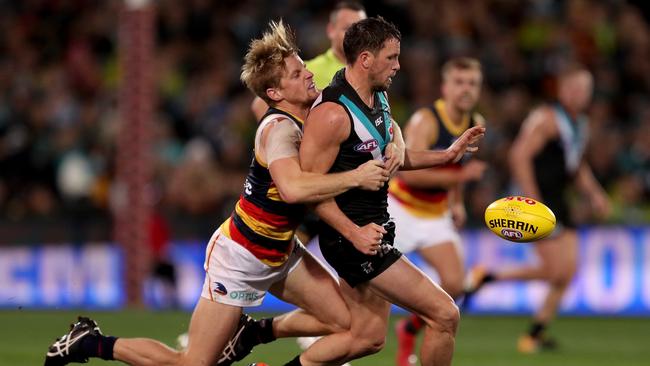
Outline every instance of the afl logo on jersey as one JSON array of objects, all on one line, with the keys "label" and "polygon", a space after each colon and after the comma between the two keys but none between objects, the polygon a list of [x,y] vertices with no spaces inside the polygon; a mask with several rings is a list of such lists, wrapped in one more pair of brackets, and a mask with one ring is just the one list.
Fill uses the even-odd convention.
[{"label": "afl logo on jersey", "polygon": [[367,153],[372,151],[377,148],[378,148],[379,145],[377,140],[376,139],[372,139],[360,143],[355,146],[354,145],[354,150],[358,152]]}]

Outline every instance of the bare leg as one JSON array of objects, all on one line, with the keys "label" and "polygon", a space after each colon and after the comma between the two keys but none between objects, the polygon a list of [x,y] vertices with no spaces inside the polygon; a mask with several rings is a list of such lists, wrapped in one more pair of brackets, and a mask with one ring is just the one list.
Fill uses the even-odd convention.
[{"label": "bare leg", "polygon": [[189,329],[189,343],[187,349],[182,352],[177,351],[156,340],[143,338],[118,338],[114,347],[114,358],[134,366],[178,366],[182,365],[193,366],[211,366],[215,364],[218,355],[220,355],[227,342],[232,335],[238,323],[241,312],[241,308],[210,301],[204,298],[200,298],[192,316]]},{"label": "bare leg", "polygon": [[[451,297],[406,259],[402,258],[370,282],[372,290],[380,296],[420,316],[426,324],[426,328],[420,356],[422,365],[450,365],[454,351],[456,330],[459,320],[459,312]],[[357,315],[353,312],[353,316]]]},{"label": "bare leg", "polygon": [[548,269],[546,276],[550,287],[542,306],[535,315],[535,321],[543,323],[547,323],[553,319],[565,292],[576,272],[578,251],[577,238],[575,230],[571,230],[565,229],[558,237],[551,240],[548,240],[535,246],[544,268]]},{"label": "bare leg", "polygon": [[436,270],[440,277],[441,282],[441,286],[452,298],[456,298],[461,295],[463,290],[464,268],[462,259],[458,249],[453,242],[446,242],[434,246],[430,246],[422,248],[418,252],[423,259]]},{"label": "bare leg", "polygon": [[303,309],[289,313],[274,319],[274,335],[282,337],[331,334],[320,339],[307,349],[299,358],[303,366],[317,365],[342,364],[341,360],[348,354],[347,346],[353,342],[349,335],[346,331],[350,328],[350,313],[341,295],[338,283],[322,265],[306,251],[303,259],[296,269],[292,271],[286,279],[273,285],[270,290],[276,296]]}]

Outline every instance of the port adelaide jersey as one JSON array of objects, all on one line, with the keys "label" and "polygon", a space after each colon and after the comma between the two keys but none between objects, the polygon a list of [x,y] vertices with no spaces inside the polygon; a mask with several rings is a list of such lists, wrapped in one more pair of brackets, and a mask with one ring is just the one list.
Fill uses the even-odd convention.
[{"label": "port adelaide jersey", "polygon": [[[252,160],[244,186],[244,190],[237,203],[231,217],[221,226],[223,233],[244,247],[264,263],[273,266],[281,265],[286,261],[293,248],[295,230],[302,221],[306,212],[306,207],[301,204],[289,204],[283,201],[273,181],[268,167],[259,160],[256,154]],[[286,112],[275,108],[270,108],[262,119],[262,124],[272,115],[281,115],[286,117],[302,129],[302,121]]]},{"label": "port adelaide jersey", "polygon": [[[339,152],[330,170],[331,173],[352,170],[372,159],[385,160],[384,154],[386,146],[392,141],[393,135],[392,119],[387,97],[385,92],[374,92],[374,102],[372,108],[368,107],[361,99],[345,78],[345,68],[336,73],[330,85],[324,89],[315,106],[324,102],[331,102],[341,105],[349,116],[351,131],[347,139],[341,144]],[[378,191],[370,191],[358,189],[352,189],[334,198],[339,207],[352,221],[361,226],[370,222],[383,223],[388,219],[387,206],[387,185]],[[334,230],[325,224],[325,230]]]}]

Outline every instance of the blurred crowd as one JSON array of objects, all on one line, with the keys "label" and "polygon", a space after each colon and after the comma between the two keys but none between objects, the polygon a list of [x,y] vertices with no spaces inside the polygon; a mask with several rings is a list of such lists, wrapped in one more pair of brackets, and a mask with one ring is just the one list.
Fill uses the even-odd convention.
[{"label": "blurred crowd", "polygon": [[[440,65],[451,56],[473,55],[483,63],[485,79],[479,111],[487,119],[489,129],[480,156],[491,164],[486,178],[467,189],[468,213],[477,225],[487,204],[511,190],[506,155],[511,142],[531,107],[554,98],[554,75],[565,60],[579,60],[594,72],[596,89],[591,109],[591,142],[587,156],[597,176],[611,195],[615,209],[609,223],[643,224],[650,222],[650,19],[632,1],[618,0],[520,0],[383,0],[364,3],[369,16],[380,15],[397,24],[403,34],[401,69],[389,93],[395,117],[403,124],[411,112],[439,97]],[[120,21],[121,1],[61,0],[0,1],[0,222],[11,225],[41,217],[109,216],[115,168],[114,155],[118,116],[117,102],[120,80],[117,25]],[[154,204],[165,217],[204,218],[211,226],[205,235],[230,211],[233,199],[238,196],[251,156],[251,145],[256,123],[249,108],[253,96],[238,79],[243,55],[251,38],[259,35],[270,20],[282,18],[296,30],[304,59],[313,57],[329,48],[324,28],[334,1],[155,0],[156,22],[154,72],[157,93],[153,128]],[[580,223],[590,223],[589,208],[576,197],[575,214]]]}]

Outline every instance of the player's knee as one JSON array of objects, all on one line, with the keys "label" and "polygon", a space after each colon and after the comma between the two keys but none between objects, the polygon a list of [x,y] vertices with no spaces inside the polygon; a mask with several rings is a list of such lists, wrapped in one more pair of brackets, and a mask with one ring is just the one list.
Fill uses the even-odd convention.
[{"label": "player's knee", "polygon": [[354,358],[360,357],[377,353],[383,349],[385,345],[385,336],[382,334],[376,334],[372,336],[362,337],[355,339],[355,345],[353,353]]},{"label": "player's knee", "polygon": [[458,308],[454,302],[450,300],[450,301],[444,303],[436,309],[431,316],[426,316],[422,317],[426,324],[430,327],[440,332],[455,334],[460,320],[460,313]]}]

